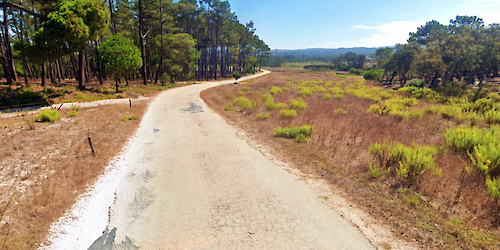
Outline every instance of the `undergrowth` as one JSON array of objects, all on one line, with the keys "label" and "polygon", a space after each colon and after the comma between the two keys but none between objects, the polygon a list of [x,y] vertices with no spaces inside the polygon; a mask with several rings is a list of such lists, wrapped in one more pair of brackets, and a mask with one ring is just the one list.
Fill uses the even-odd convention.
[{"label": "undergrowth", "polygon": [[435,175],[439,175],[440,171],[435,162],[435,157],[438,152],[437,148],[429,146],[413,144],[412,146],[407,146],[403,144],[399,143],[394,144],[385,142],[382,143],[376,142],[369,147],[370,153],[376,157],[378,161],[375,165],[371,165],[368,167],[374,178],[373,173],[380,172],[380,165],[385,169],[390,169],[392,166],[396,171],[398,176],[409,181],[410,185],[416,184],[419,176],[433,169]]},{"label": "undergrowth", "polygon": [[474,167],[486,176],[485,180],[489,195],[496,200],[500,199],[500,134],[500,128],[496,126],[493,127],[480,129],[476,127],[460,127],[447,129],[443,136],[448,147],[457,151],[462,151],[467,152]]},{"label": "undergrowth", "polygon": [[36,117],[38,121],[43,122],[53,122],[57,120],[61,119],[61,115],[59,111],[55,109],[46,109],[38,114]]},{"label": "undergrowth", "polygon": [[281,128],[282,127],[276,127],[274,130],[277,136],[281,137],[290,138],[295,138],[297,142],[305,142],[307,141],[309,136],[315,132],[315,130],[313,126],[309,125],[303,125],[299,127],[294,126]]}]

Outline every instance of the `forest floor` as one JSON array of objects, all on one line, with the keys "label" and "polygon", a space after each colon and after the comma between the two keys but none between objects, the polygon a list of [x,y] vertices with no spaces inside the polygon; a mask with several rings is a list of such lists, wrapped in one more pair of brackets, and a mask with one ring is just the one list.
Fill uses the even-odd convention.
[{"label": "forest floor", "polygon": [[[447,128],[458,127],[461,123],[432,112],[411,118],[388,115],[379,116],[366,111],[377,102],[347,94],[334,98],[330,88],[337,87],[346,90],[350,85],[381,88],[372,83],[363,81],[362,77],[346,77],[333,72],[312,72],[295,67],[291,68],[275,68],[275,73],[238,85],[228,85],[203,91],[201,95],[208,105],[236,126],[246,130],[248,136],[271,148],[275,157],[314,178],[326,181],[330,186],[333,193],[344,197],[352,207],[365,211],[371,218],[375,224],[382,225],[402,240],[416,244],[421,248],[430,249],[500,249],[500,232],[498,228],[498,204],[488,196],[484,175],[473,169],[468,174],[465,170],[471,163],[466,153],[446,149],[443,134]],[[439,149],[435,161],[442,174],[434,174],[430,171],[421,175],[416,184],[410,184],[398,176],[397,171],[393,169],[377,179],[372,178],[368,166],[376,161],[367,148],[375,142],[398,142],[408,145],[430,145]],[[307,142],[299,143],[295,140],[276,136],[275,127],[314,125],[315,131]],[[296,116],[285,117],[282,113],[297,97],[304,98],[307,108],[298,111]],[[272,91],[276,108],[271,110],[267,107],[263,95]],[[244,110],[240,109],[243,98],[250,100],[251,105]],[[422,109],[431,104],[421,100],[415,110]],[[304,88],[314,89],[311,95],[299,94]],[[391,243],[381,246],[388,249],[398,247]]]},{"label": "forest floor", "polygon": [[[48,234],[49,226],[74,204],[75,199],[85,191],[103,172],[113,158],[118,155],[129,138],[134,134],[149,103],[161,90],[193,84],[185,83],[164,86],[152,84],[146,86],[138,82],[130,82],[128,86],[121,86],[118,94],[114,93],[113,80],[102,85],[90,82],[85,91],[79,91],[74,81],[54,86],[50,84],[44,88],[34,84],[29,87],[4,85],[0,85],[0,98],[4,108],[16,100],[19,107],[39,100],[41,105],[33,107],[35,111],[21,110],[3,110],[0,120],[0,249],[36,249]],[[60,108],[61,119],[54,122],[36,122],[36,112],[42,107],[51,108],[46,101],[48,97],[51,104],[72,102]],[[71,106],[80,108],[75,116],[70,116]],[[90,138],[95,154],[92,153],[89,143]],[[51,107],[59,108],[59,104]]]}]

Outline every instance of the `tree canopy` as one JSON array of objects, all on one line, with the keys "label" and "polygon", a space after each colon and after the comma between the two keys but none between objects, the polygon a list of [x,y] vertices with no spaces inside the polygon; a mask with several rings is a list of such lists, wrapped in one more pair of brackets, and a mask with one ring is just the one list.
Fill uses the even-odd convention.
[{"label": "tree canopy", "polygon": [[235,71],[244,73],[255,71],[268,56],[269,47],[257,36],[253,21],[245,24],[239,22],[228,1],[218,0],[181,0],[174,2],[170,0],[43,0],[27,1],[15,0],[0,6],[5,9],[4,21],[0,25],[4,33],[1,45],[3,72],[10,83],[18,81],[17,75],[23,75],[27,84],[29,79],[42,79],[42,86],[47,78],[53,83],[66,79],[78,79],[84,89],[84,83],[96,78],[101,81],[112,74],[107,70],[101,70],[104,66],[97,48],[109,35],[118,34],[132,41],[140,50],[143,63],[140,70],[141,74],[134,73],[128,78],[143,79],[145,83],[158,80],[160,76],[167,74],[171,79],[186,80],[194,77],[198,80],[216,79],[220,77],[232,77]]},{"label": "tree canopy", "polygon": [[486,26],[481,18],[474,16],[458,16],[447,25],[443,25],[433,20],[418,28],[416,32],[411,33],[407,44],[397,45],[394,49],[390,48],[378,49],[375,55],[378,66],[385,70],[383,78],[391,84],[393,77],[398,76],[400,84],[405,84],[407,80],[415,77],[423,79],[427,86],[435,87],[440,83],[444,85],[450,82],[465,80],[469,85],[476,81],[481,84],[486,77],[497,76],[500,62],[500,27],[497,23]]},{"label": "tree canopy", "polygon": [[137,72],[142,65],[142,61],[140,57],[140,50],[134,45],[132,41],[118,34],[119,35],[112,35],[107,37],[105,41],[99,46],[97,48],[100,58],[102,71],[107,74],[116,78],[127,77]]},{"label": "tree canopy", "polygon": [[57,3],[52,1],[50,5],[55,7],[48,7],[44,10],[48,12],[46,20],[42,22],[41,27],[33,36],[32,42],[23,44],[23,50],[25,54],[32,62],[41,63],[48,61],[54,61],[64,56],[69,55],[83,50],[87,42],[97,40],[106,30],[109,24],[109,11],[103,1],[96,0],[63,0]]}]

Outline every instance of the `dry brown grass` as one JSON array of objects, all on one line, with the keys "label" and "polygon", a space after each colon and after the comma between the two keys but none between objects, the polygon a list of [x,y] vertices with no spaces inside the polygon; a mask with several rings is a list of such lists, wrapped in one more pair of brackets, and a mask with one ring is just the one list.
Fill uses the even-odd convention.
[{"label": "dry brown grass", "polygon": [[[134,132],[141,120],[121,121],[125,115],[134,115],[141,118],[146,110],[148,100],[135,101],[132,110],[128,105],[106,105],[95,108],[81,108],[77,117],[68,117],[69,109],[62,111],[63,119],[52,123],[34,123],[35,130],[28,129],[23,117],[6,118],[0,120],[5,125],[0,128],[0,249],[35,249],[44,240],[47,235],[50,224],[54,222],[73,204],[75,200],[103,171],[113,157],[118,154],[127,140]],[[96,154],[92,155],[87,138],[90,135]]]},{"label": "dry brown grass", "polygon": [[[230,85],[208,90],[201,94],[207,103],[221,114],[231,120],[248,127],[255,136],[265,141],[283,155],[285,161],[294,163],[297,168],[325,179],[332,184],[342,188],[349,199],[359,204],[372,214],[374,219],[391,227],[397,235],[409,241],[417,243],[424,248],[499,248],[500,236],[497,218],[498,205],[488,197],[484,183],[484,176],[474,172],[470,174],[464,173],[464,164],[460,159],[467,159],[466,155],[450,152],[440,152],[437,161],[443,172],[442,177],[436,177],[429,173],[421,177],[418,184],[408,189],[409,184],[397,177],[393,172],[376,180],[371,179],[367,166],[374,158],[367,153],[368,146],[374,142],[393,141],[410,145],[414,143],[441,146],[443,142],[442,135],[446,128],[456,124],[436,116],[425,116],[421,119],[412,119],[402,122],[392,116],[376,116],[365,112],[373,102],[347,95],[341,100],[324,100],[324,93],[319,92],[305,98],[308,107],[304,110],[298,111],[298,116],[290,120],[281,118],[277,109],[268,112],[263,102],[254,110],[239,112],[237,107],[234,111],[224,111],[224,107],[231,103],[242,87],[251,87],[250,94],[243,95],[252,100],[261,99],[262,95],[268,92],[269,86],[285,87],[286,81],[297,82],[304,80],[319,80],[339,82],[353,82],[357,79],[337,79],[334,73],[300,73],[288,71],[275,73],[246,85]],[[314,125],[316,131],[307,143],[298,143],[294,140],[276,137],[272,128],[304,124]],[[290,90],[274,95],[274,101],[288,103],[299,96],[297,91],[289,86]],[[255,116],[259,113],[270,113],[270,117],[263,121]],[[334,114],[334,110],[339,108],[346,110],[347,114],[338,116]]]}]

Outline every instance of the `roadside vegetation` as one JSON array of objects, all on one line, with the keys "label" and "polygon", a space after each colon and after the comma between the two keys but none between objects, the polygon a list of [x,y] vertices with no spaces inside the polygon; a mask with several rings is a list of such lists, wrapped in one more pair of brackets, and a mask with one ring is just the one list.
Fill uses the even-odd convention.
[{"label": "roadside vegetation", "polygon": [[[46,239],[50,225],[74,204],[75,199],[87,189],[104,170],[114,156],[118,155],[128,139],[135,131],[147,107],[148,100],[132,100],[132,110],[128,104],[102,105],[98,108],[81,108],[76,105],[64,107],[60,110],[48,109],[38,114],[21,113],[15,117],[0,119],[0,197],[0,249],[37,249]],[[90,138],[96,154],[92,153],[89,143]],[[127,122],[122,122],[123,117],[127,117]]]},{"label": "roadside vegetation", "polygon": [[[342,188],[352,201],[357,203],[372,215],[375,220],[389,226],[399,238],[418,243],[423,248],[441,249],[460,248],[472,249],[476,248],[491,249],[500,248],[500,218],[498,214],[500,194],[500,130],[496,118],[500,101],[499,88],[496,83],[474,88],[459,83],[434,89],[412,86],[402,87],[398,89],[387,88],[376,82],[367,81],[358,76],[349,77],[334,71],[303,73],[292,68],[287,72],[274,73],[265,78],[255,79],[251,84],[223,86],[203,92],[202,97],[213,107],[228,118],[251,127],[249,131],[282,154],[284,160],[292,163],[301,170],[323,178],[333,185]],[[224,107],[233,104],[237,95],[242,90],[253,93],[244,96],[253,105],[247,109],[236,108],[224,111]],[[277,109],[272,103],[283,103],[289,106],[283,109]],[[283,114],[290,111],[296,111],[294,115]],[[284,91],[270,91],[288,88]]]},{"label": "roadside vegetation", "polygon": [[[161,90],[189,85],[195,83],[187,83],[163,85],[144,85],[131,80],[128,86],[120,85],[120,93],[116,95],[112,80],[103,84],[89,85],[85,91],[80,91],[76,83],[68,82],[61,86],[49,86],[43,87],[35,86],[6,88],[0,95],[3,105],[16,104],[12,109],[3,110],[10,118],[0,118],[0,181],[0,249],[35,249],[45,240],[50,225],[58,219],[65,211],[71,207],[77,197],[101,174],[114,156],[118,155],[126,141],[135,131],[147,107],[149,100],[144,97],[153,97]],[[132,104],[102,105],[97,108],[83,108],[78,104],[63,104],[67,102],[83,102],[119,98],[128,98]],[[16,111],[16,107],[22,107],[32,101],[32,97],[40,98],[39,106],[47,106],[51,103],[61,103],[41,112],[32,114],[24,111]],[[91,153],[89,138],[90,136],[95,154]]]}]

